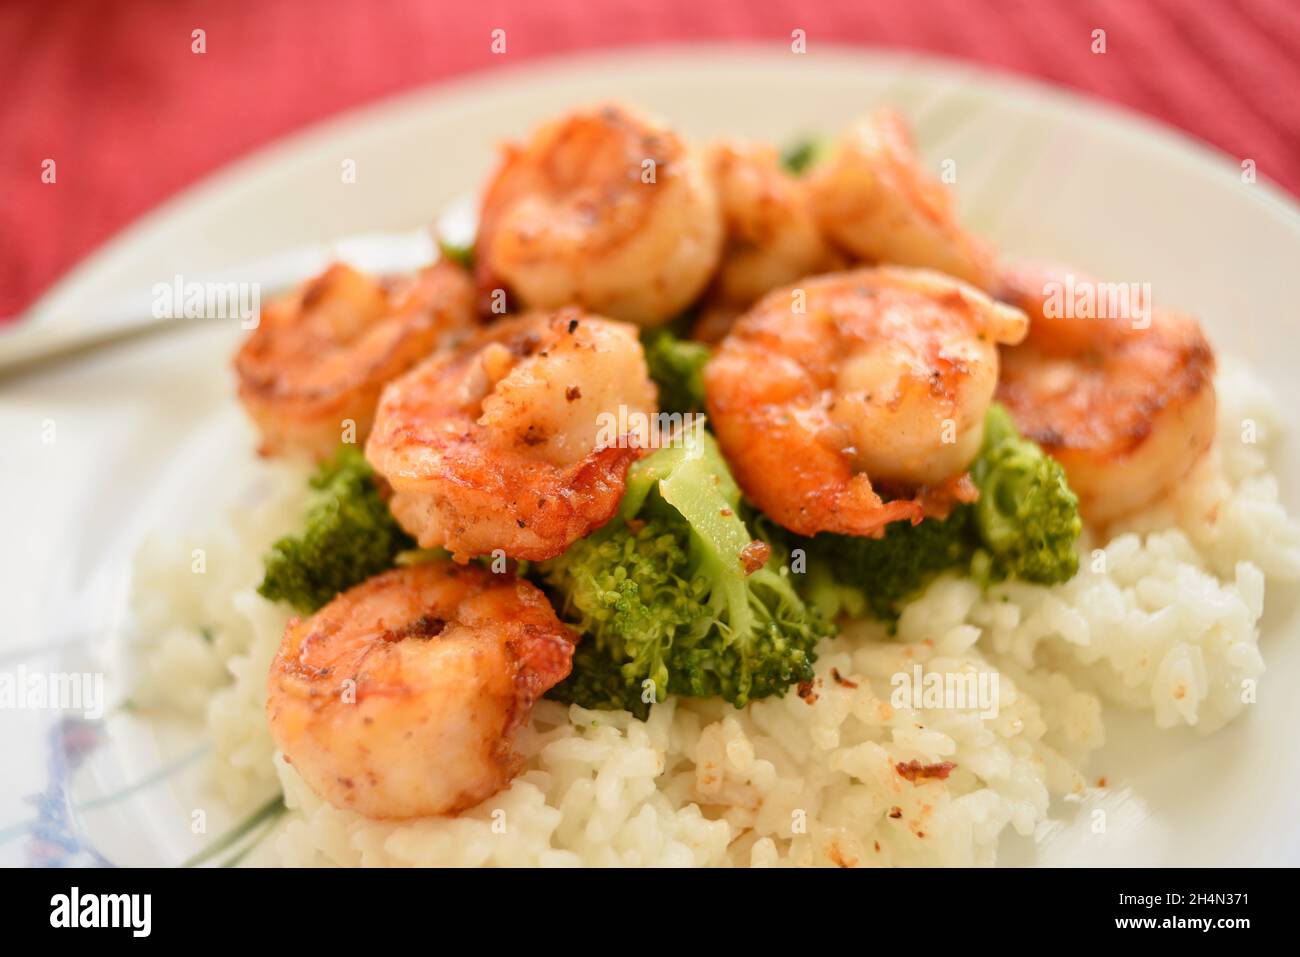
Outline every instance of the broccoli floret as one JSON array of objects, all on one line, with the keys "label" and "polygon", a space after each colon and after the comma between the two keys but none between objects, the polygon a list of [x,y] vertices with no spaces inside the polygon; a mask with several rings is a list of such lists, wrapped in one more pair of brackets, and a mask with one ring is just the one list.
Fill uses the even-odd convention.
[{"label": "broccoli floret", "polygon": [[625,708],[643,716],[651,703],[671,694],[721,697],[740,708],[753,699],[784,694],[790,685],[812,680],[815,644],[833,629],[798,596],[778,556],[755,539],[738,514],[740,494],[711,436],[701,428],[692,432],[691,447],[661,449],[633,466],[619,515],[603,528],[536,569],[566,615],[584,634],[571,677],[551,691],[551,697],[593,708]]},{"label": "broccoli floret", "polygon": [[457,240],[440,235],[437,240],[439,251],[442,257],[458,265],[467,270],[473,270],[475,246],[473,237],[463,240]]},{"label": "broccoli floret", "polygon": [[982,449],[971,470],[981,495],[974,507],[975,521],[982,549],[973,568],[979,577],[992,581],[1010,577],[1046,584],[1068,581],[1078,571],[1078,556],[1074,545],[1082,529],[1077,497],[1067,485],[1064,469],[1036,444],[1020,436],[1006,408],[994,404],[987,415]]},{"label": "broccoli floret", "polygon": [[974,505],[957,505],[946,520],[927,519],[915,525],[899,522],[889,525],[880,539],[822,534],[807,539],[764,523],[764,535],[794,553],[793,569],[801,571],[801,549],[806,572],[800,579],[800,591],[826,617],[865,610],[886,621],[896,620],[904,604],[944,570],[964,570],[984,585],[1010,578],[1048,584],[1069,580],[1078,570],[1075,542],[1081,530],[1077,498],[1066,483],[1063,468],[1034,443],[1021,437],[1004,407],[994,404],[987,415],[984,441],[970,471],[981,496]]},{"label": "broccoli floret", "polygon": [[947,520],[925,520],[915,525],[905,522],[892,523],[881,539],[825,534],[797,541],[787,535],[786,547],[805,548],[809,573],[804,585],[808,597],[826,614],[858,613],[861,608],[884,620],[896,619],[903,605],[942,571],[968,566],[976,550],[969,508],[957,507]]},{"label": "broccoli floret", "polygon": [[703,369],[709,358],[709,348],[702,343],[681,338],[665,327],[645,331],[641,336],[650,375],[658,386],[660,409],[669,413],[701,411],[704,407]]},{"label": "broccoli floret", "polygon": [[829,147],[827,140],[819,136],[806,136],[790,143],[781,151],[781,164],[787,171],[797,176],[801,175],[810,169],[824,157]]},{"label": "broccoli floret", "polygon": [[546,697],[568,704],[578,704],[587,708],[599,710],[626,710],[645,720],[651,705],[656,699],[653,684],[647,684],[644,689],[628,679],[623,670],[623,662],[588,638],[580,643],[574,653],[571,673],[566,679],[548,691]]},{"label": "broccoli floret", "polygon": [[400,529],[382,498],[371,468],[355,446],[343,446],[332,461],[322,464],[310,480],[311,500],[303,519],[302,532],[278,539],[264,558],[264,578],[257,591],[270,600],[287,602],[300,612],[313,612],[348,588],[392,566],[397,552],[414,547],[414,542]]}]

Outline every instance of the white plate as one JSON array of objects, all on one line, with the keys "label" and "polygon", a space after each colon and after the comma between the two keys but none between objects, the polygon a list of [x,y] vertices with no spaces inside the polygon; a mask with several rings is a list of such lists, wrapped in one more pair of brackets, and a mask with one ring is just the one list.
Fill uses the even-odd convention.
[{"label": "white plate", "polygon": [[[179,275],[204,276],[258,256],[345,235],[416,227],[480,181],[500,140],[565,107],[602,98],[625,98],[662,113],[692,137],[737,134],[783,140],[804,131],[833,130],[873,103],[891,101],[914,118],[928,162],[956,161],[958,197],[967,221],[1010,253],[1058,259],[1113,280],[1150,282],[1157,298],[1200,315],[1220,350],[1245,356],[1276,389],[1285,409],[1300,407],[1293,314],[1300,299],[1300,217],[1290,202],[1265,184],[1243,182],[1236,162],[1111,108],[973,69],[868,51],[729,48],[634,51],[498,72],[369,107],[282,142],[210,179],[147,217],[76,270],[33,310],[34,323],[99,314]],[[239,330],[217,324],[125,347],[3,386],[0,416],[5,482],[0,518],[7,540],[0,558],[7,628],[0,635],[0,669],[104,670],[111,697],[122,688],[120,632],[134,546],[145,531],[190,528],[246,470],[252,447],[232,395],[227,359]],[[1088,769],[1109,779],[1107,833],[1092,834],[1089,815],[1056,806],[1066,821],[1043,845],[1008,838],[1002,860],[1054,864],[1300,864],[1300,757],[1291,733],[1300,722],[1300,652],[1294,595],[1271,594],[1262,644],[1269,665],[1255,709],[1214,737],[1154,731],[1148,719],[1107,712],[1108,745]],[[189,827],[194,809],[224,814],[198,789],[194,731],[144,721],[123,712],[95,725],[30,711],[0,711],[7,769],[0,793],[0,861],[178,863],[201,844]],[[1289,507],[1300,506],[1300,444],[1290,441],[1277,463]],[[355,161],[357,182],[342,182],[347,160]]]}]

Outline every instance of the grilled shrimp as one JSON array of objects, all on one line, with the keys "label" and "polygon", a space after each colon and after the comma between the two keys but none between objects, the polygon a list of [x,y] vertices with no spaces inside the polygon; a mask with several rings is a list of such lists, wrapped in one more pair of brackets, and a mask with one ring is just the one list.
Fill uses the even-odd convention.
[{"label": "grilled shrimp", "polygon": [[608,521],[618,508],[628,468],[648,443],[649,420],[656,412],[656,393],[635,328],[568,308],[553,314],[536,313],[496,323],[465,349],[437,355],[385,389],[365,454],[392,486],[391,512],[424,547],[444,546],[461,559],[499,549],[514,559],[543,560],[559,554],[573,542]]},{"label": "grilled shrimp", "polygon": [[464,332],[474,320],[474,291],[469,275],[449,262],[440,262],[411,279],[376,279],[338,263],[293,294],[270,305],[234,359],[241,400],[262,434],[263,455],[303,454],[320,459],[332,454],[343,439],[346,422],[355,422],[355,439],[361,442],[368,433],[382,386],[427,356],[444,336]]},{"label": "grilled shrimp", "polygon": [[305,620],[291,619],[269,673],[267,711],[275,743],[313,791],[331,804],[372,818],[399,819],[454,813],[479,803],[508,784],[523,762],[512,746],[516,732],[528,719],[535,700],[570,673],[574,639],[535,585],[506,576],[443,562],[390,570],[347,591]]},{"label": "grilled shrimp", "polygon": [[525,308],[555,308],[575,303],[602,315],[650,326],[669,320],[698,297],[716,267],[723,238],[717,198],[702,161],[665,125],[623,107],[608,105],[572,113],[540,128],[526,145],[510,145],[483,198],[476,249],[477,276],[481,293],[503,285]]},{"label": "grilled shrimp", "polygon": [[943,272],[985,289],[991,280],[992,253],[958,224],[949,190],[921,167],[910,132],[902,116],[891,110],[880,110],[853,123],[825,162],[814,168],[810,178],[814,207],[820,225],[830,239],[864,261],[928,268]]},{"label": "grilled shrimp", "polygon": [[[825,531],[862,536],[882,535],[885,523],[939,513],[943,499],[968,500],[974,490],[964,473],[982,441],[984,418],[998,378],[997,344],[1018,342],[1025,333],[1025,315],[960,282],[930,271],[878,268],[826,275],[771,293],[739,319],[706,368],[707,405],[720,444],[746,496],[777,522],[803,536]],[[872,482],[914,494],[884,502]]]},{"label": "grilled shrimp", "polygon": [[[1048,283],[1064,283],[1065,268],[1052,266],[1017,266],[1004,269],[997,295],[1027,311],[1032,321],[1026,341],[1003,352],[998,398],[1009,408],[1020,430],[1063,464],[1070,486],[1079,495],[1081,514],[1093,525],[1104,526],[1162,497],[1189,473],[1214,441],[1216,417],[1213,351],[1197,323],[1189,317],[1138,303],[1148,321],[1133,322],[1133,317],[1066,318],[1044,308]],[[1075,279],[1076,287],[1091,280]]]},{"label": "grilled shrimp", "polygon": [[827,272],[842,262],[825,240],[814,217],[807,182],[790,175],[781,166],[778,150],[767,144],[718,143],[707,150],[707,161],[719,194],[726,237],[721,262],[710,289],[704,316],[697,327],[697,336],[713,342],[722,337],[730,320],[767,292],[808,275]]}]

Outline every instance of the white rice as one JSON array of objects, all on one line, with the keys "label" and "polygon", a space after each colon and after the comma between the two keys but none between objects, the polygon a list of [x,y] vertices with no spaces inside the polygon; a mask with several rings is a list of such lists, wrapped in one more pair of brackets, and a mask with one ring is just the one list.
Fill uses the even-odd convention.
[{"label": "white rice", "polygon": [[[301,503],[302,473],[262,477],[263,502],[206,544],[208,575],[191,575],[189,548],[153,543],[138,560],[135,600],[142,635],[137,703],[185,709],[206,700],[206,723],[215,745],[214,784],[228,801],[245,802],[280,782],[291,811],[273,841],[282,861],[296,865],[868,865],[991,864],[1005,830],[1031,836],[1048,822],[1052,799],[1084,793],[1087,757],[1104,742],[1101,700],[1152,713],[1155,725],[1213,731],[1243,711],[1265,666],[1257,646],[1266,580],[1300,579],[1300,530],[1284,513],[1266,456],[1279,422],[1271,397],[1239,367],[1226,362],[1219,381],[1220,439],[1201,476],[1100,548],[1084,543],[1080,575],[1060,587],[1006,584],[986,593],[960,577],[942,577],[905,610],[893,639],[874,623],[857,623],[821,646],[815,684],[806,695],[765,700],[740,711],[716,701],[675,699],[653,708],[648,720],[542,702],[518,742],[528,767],[510,787],[459,817],[402,823],[375,822],[322,803],[274,753],[263,710],[266,674],[288,615],[255,594],[264,546],[296,519]],[[974,688],[981,672],[992,690],[985,700],[897,700],[894,690],[916,669]]]}]

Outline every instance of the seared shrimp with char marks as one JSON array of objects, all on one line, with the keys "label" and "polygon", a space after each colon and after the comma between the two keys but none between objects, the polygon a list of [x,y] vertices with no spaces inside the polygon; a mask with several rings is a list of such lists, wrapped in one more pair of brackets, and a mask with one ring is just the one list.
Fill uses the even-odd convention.
[{"label": "seared shrimp with char marks", "polygon": [[612,518],[622,496],[627,470],[647,443],[650,421],[657,411],[655,387],[650,379],[635,327],[566,309],[553,314],[532,314],[491,325],[468,347],[437,356],[390,385],[382,397],[366,455],[394,489],[389,508],[401,525],[425,547],[444,546],[461,559],[501,549],[512,558],[544,561]]},{"label": "seared shrimp with char marks", "polygon": [[993,259],[990,249],[959,226],[952,198],[945,186],[922,168],[907,122],[893,110],[882,110],[856,121],[837,143],[831,155],[810,173],[814,205],[821,227],[833,241],[858,258],[870,262],[928,268],[943,272],[985,289],[990,282]]},{"label": "seared shrimp with char marks", "polygon": [[474,806],[507,785],[523,764],[513,747],[516,731],[527,722],[536,699],[570,673],[574,639],[537,587],[513,577],[443,562],[391,570],[348,590],[307,619],[290,621],[269,673],[267,711],[276,746],[316,794],[334,806],[379,819],[402,819],[452,813]]},{"label": "seared shrimp with char marks", "polygon": [[779,152],[767,143],[718,143],[707,149],[706,157],[719,195],[726,237],[721,262],[707,296],[705,312],[696,328],[695,337],[713,342],[722,338],[731,320],[769,291],[808,275],[826,272],[842,264],[842,259],[827,243],[813,214],[808,182],[789,174],[781,165]]},{"label": "seared shrimp with char marks", "polygon": [[412,278],[376,279],[338,263],[292,295],[270,305],[235,357],[240,399],[262,434],[263,455],[303,454],[320,460],[332,454],[343,440],[347,423],[354,422],[356,439],[362,442],[368,433],[382,386],[426,357],[443,337],[465,332],[474,322],[474,289],[469,275],[451,263],[440,262]]},{"label": "seared shrimp with char marks", "polygon": [[[1017,343],[1025,334],[1026,316],[958,281],[929,271],[879,268],[827,275],[769,294],[737,322],[706,368],[707,405],[718,439],[743,491],[759,508],[788,529],[804,535],[826,532],[863,536],[879,536],[887,523],[941,513],[952,499],[968,500],[975,491],[964,473],[982,441],[984,418],[998,379],[998,343]],[[913,494],[884,502],[872,483]]]},{"label": "seared shrimp with char marks", "polygon": [[[1089,523],[1102,527],[1157,500],[1188,475],[1213,442],[1216,427],[1215,362],[1213,351],[1198,324],[1190,317],[1156,308],[1145,302],[1130,303],[1134,315],[1071,319],[1045,308],[1049,288],[1067,287],[1065,267],[1023,264],[1004,269],[997,295],[1023,308],[1032,318],[1025,342],[1004,351],[998,398],[1008,407],[1020,430],[1063,464],[1070,486],[1080,498],[1080,512]],[[1074,289],[1094,281],[1076,276]]]},{"label": "seared shrimp with char marks", "polygon": [[573,113],[540,128],[526,145],[507,147],[503,161],[483,196],[476,250],[477,277],[481,293],[504,285],[523,308],[547,308],[576,304],[602,315],[650,326],[668,321],[699,296],[717,263],[723,234],[716,195],[701,159],[667,126],[621,106],[609,105]]}]

